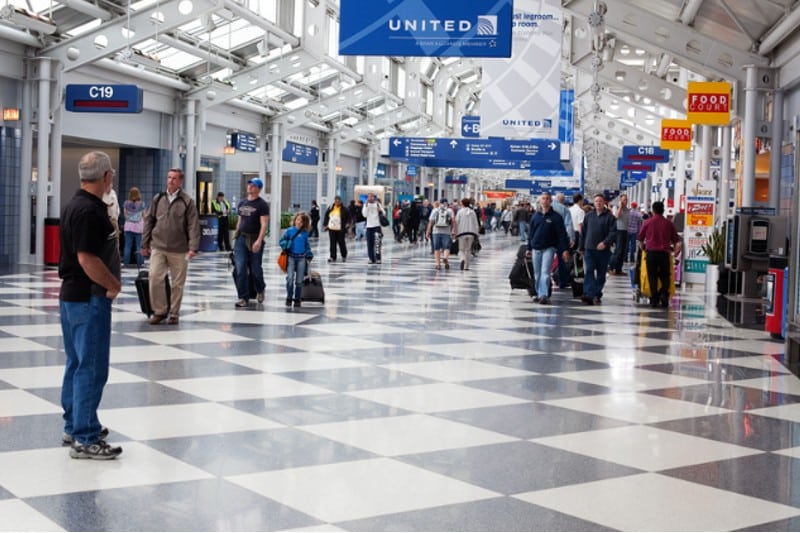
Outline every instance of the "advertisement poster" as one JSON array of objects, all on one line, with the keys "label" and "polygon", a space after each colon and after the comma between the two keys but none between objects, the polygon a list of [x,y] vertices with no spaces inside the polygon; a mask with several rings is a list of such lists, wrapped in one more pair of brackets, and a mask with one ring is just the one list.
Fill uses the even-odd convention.
[{"label": "advertisement poster", "polygon": [[[703,180],[687,182],[686,209],[686,217],[684,233],[684,264],[686,275],[697,274],[704,275],[708,261],[702,250],[714,230],[714,217],[716,198],[716,182],[712,180]],[[692,279],[686,280],[692,282],[698,282]]]}]

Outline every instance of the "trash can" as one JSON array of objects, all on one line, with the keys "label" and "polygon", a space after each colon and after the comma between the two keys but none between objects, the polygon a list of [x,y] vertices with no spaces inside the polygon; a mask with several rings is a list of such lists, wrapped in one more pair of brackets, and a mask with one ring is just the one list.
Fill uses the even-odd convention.
[{"label": "trash can", "polygon": [[58,265],[60,253],[60,230],[59,226],[60,220],[57,218],[46,218],[44,222],[44,261],[45,265]]}]

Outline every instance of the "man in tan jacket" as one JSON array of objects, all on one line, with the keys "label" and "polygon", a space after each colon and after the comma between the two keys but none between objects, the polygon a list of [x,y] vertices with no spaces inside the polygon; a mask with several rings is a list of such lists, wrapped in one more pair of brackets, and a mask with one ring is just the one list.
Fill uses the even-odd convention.
[{"label": "man in tan jacket", "polygon": [[[155,325],[168,318],[167,323],[173,325],[179,322],[179,313],[188,267],[188,261],[196,255],[199,248],[200,231],[198,210],[192,198],[182,188],[184,177],[182,169],[174,168],[168,171],[166,191],[156,195],[146,215],[142,241],[142,255],[151,257],[149,294],[154,314],[149,320],[150,324]],[[170,302],[166,301],[165,277],[168,271],[171,279],[171,295]]]}]

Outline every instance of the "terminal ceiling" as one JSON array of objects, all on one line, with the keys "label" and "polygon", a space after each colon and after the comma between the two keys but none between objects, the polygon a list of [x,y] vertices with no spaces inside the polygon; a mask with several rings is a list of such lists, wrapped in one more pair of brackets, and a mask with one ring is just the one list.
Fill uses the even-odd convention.
[{"label": "terminal ceiling", "polygon": [[[191,0],[194,9],[185,15],[183,0],[8,0],[0,18],[0,36],[26,44],[38,55],[62,57],[79,52],[80,60],[69,63],[72,69],[89,63],[109,68],[131,65],[130,74],[142,73],[209,106],[225,103],[242,107],[284,124],[287,131],[302,125],[350,141],[368,144],[392,135],[457,136],[461,114],[480,114],[481,61],[459,58],[341,57],[337,53],[339,7],[337,0],[318,0],[308,7],[324,13],[325,24],[311,37],[304,16],[305,3],[299,0]],[[659,120],[664,117],[683,117],[685,91],[678,85],[682,76],[700,80],[726,79],[734,82],[734,99],[739,98],[746,64],[780,68],[780,84],[785,87],[800,81],[800,31],[800,2],[794,0],[579,0],[564,0],[563,86],[576,89],[576,127],[582,134],[588,164],[587,189],[616,188],[616,159],[622,144],[657,144]],[[488,182],[501,184],[502,175],[468,171]],[[41,18],[43,24],[25,24],[19,10]],[[379,69],[380,82],[367,73]]]}]

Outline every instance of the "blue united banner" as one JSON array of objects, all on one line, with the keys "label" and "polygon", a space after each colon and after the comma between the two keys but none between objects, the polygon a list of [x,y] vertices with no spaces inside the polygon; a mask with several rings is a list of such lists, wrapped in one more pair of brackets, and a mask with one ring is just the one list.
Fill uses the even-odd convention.
[{"label": "blue united banner", "polygon": [[507,58],[511,56],[512,15],[512,0],[471,0],[467,2],[456,2],[451,0],[340,0],[340,28],[339,55],[437,56]]}]

